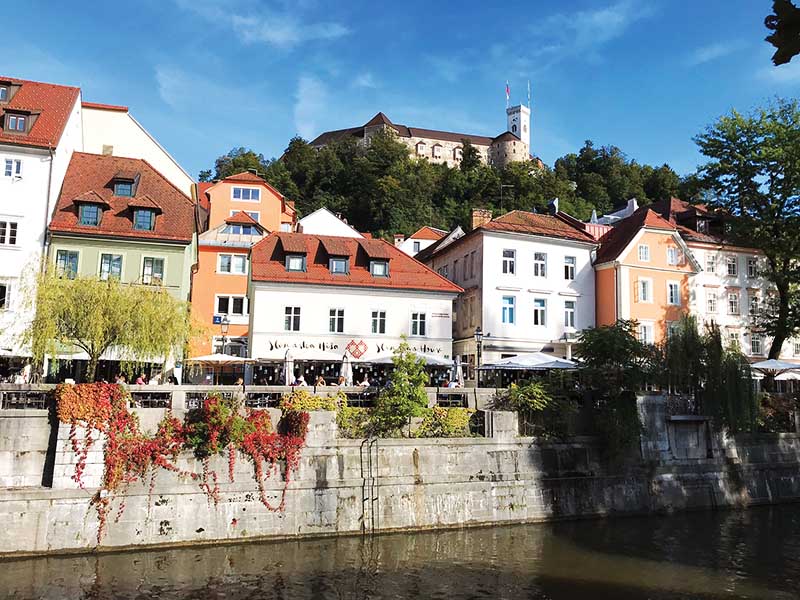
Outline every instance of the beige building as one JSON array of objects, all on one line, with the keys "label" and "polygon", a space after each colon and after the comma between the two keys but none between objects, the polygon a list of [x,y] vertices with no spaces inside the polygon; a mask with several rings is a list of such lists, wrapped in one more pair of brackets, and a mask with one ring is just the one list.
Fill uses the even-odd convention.
[{"label": "beige building", "polygon": [[495,137],[483,136],[419,128],[393,123],[384,113],[380,112],[362,126],[339,130],[325,132],[310,142],[312,146],[319,148],[348,137],[356,138],[360,143],[367,144],[372,136],[381,131],[392,131],[398,140],[407,146],[411,155],[439,164],[446,164],[450,167],[457,167],[462,159],[463,141],[468,140],[478,151],[483,162],[502,169],[508,163],[531,159],[530,146],[530,109],[523,105],[506,108],[507,118],[507,130]]}]

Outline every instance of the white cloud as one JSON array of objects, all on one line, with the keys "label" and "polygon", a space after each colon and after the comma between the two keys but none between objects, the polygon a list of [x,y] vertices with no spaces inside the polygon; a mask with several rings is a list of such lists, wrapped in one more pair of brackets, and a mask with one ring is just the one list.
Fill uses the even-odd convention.
[{"label": "white cloud", "polygon": [[351,31],[341,23],[330,21],[313,22],[309,17],[298,14],[311,8],[313,4],[306,3],[292,7],[283,6],[277,9],[241,5],[241,2],[227,2],[223,0],[175,0],[179,8],[193,13],[210,22],[230,28],[246,43],[263,43],[280,48],[288,49],[305,42],[336,39],[348,35]]},{"label": "white cloud", "polygon": [[320,130],[318,123],[320,117],[324,116],[328,101],[328,94],[326,86],[318,78],[308,75],[304,75],[299,78],[297,91],[295,96],[294,115],[295,127],[300,136],[310,140],[318,134]]},{"label": "white cloud", "polygon": [[770,63],[758,71],[759,78],[777,85],[787,85],[800,84],[800,58],[796,58],[790,63],[775,67]]},{"label": "white cloud", "polygon": [[729,55],[741,49],[741,44],[737,43],[715,43],[695,49],[687,58],[686,61],[689,66],[695,66],[707,63]]},{"label": "white cloud", "polygon": [[440,56],[442,57],[428,57],[427,60],[433,68],[436,73],[445,81],[450,83],[454,83],[460,80],[468,71],[467,65],[460,59],[453,57]]},{"label": "white cloud", "polygon": [[154,67],[158,93],[161,99],[174,110],[183,112],[192,111],[205,112],[208,106],[235,106],[238,112],[253,112],[261,114],[264,110],[273,110],[267,105],[266,94],[252,94],[252,89],[222,81],[218,78],[209,78],[168,64],[161,64]]},{"label": "white cloud", "polygon": [[378,84],[371,72],[365,72],[356,76],[352,84],[354,88],[374,89],[378,87]]}]

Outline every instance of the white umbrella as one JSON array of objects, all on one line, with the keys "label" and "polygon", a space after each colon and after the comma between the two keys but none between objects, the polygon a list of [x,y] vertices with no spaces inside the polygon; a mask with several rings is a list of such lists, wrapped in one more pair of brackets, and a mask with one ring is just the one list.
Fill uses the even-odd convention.
[{"label": "white umbrella", "polygon": [[492,363],[482,365],[479,370],[536,370],[559,369],[574,369],[578,367],[575,362],[540,352],[521,354],[505,358]]},{"label": "white umbrella", "polygon": [[200,356],[187,359],[186,362],[203,365],[216,366],[222,366],[247,363],[248,362],[252,362],[252,359],[241,357],[218,353],[215,354]]},{"label": "white umbrella", "polygon": [[287,349],[284,356],[284,380],[285,385],[292,385],[294,382],[294,361],[291,349]]},{"label": "white umbrella", "polygon": [[259,354],[256,360],[263,362],[280,362],[285,361],[286,352],[290,350],[292,358],[297,361],[313,361],[339,363],[342,359],[342,355],[338,353],[326,351],[314,348],[278,348],[265,352]]},{"label": "white umbrella", "polygon": [[766,375],[778,376],[791,371],[800,371],[800,364],[774,359],[766,360],[751,364],[751,369],[758,371]]},{"label": "white umbrella", "polygon": [[[452,361],[435,355],[416,353],[413,353],[418,357],[424,359],[426,366],[437,366],[452,367]],[[379,355],[373,358],[363,360],[360,362],[366,362],[376,364],[392,364],[394,354],[387,354]]]},{"label": "white umbrella", "polygon": [[346,353],[343,357],[341,367],[340,373],[340,377],[344,378],[346,386],[353,386],[353,375],[352,368],[349,357]]}]

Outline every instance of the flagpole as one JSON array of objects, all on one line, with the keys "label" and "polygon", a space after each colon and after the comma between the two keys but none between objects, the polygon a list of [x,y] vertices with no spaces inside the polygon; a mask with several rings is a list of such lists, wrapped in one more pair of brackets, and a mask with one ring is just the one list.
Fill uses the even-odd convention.
[{"label": "flagpole", "polygon": [[509,82],[507,79],[506,84],[506,107],[508,110],[509,106],[510,94],[510,89]]}]

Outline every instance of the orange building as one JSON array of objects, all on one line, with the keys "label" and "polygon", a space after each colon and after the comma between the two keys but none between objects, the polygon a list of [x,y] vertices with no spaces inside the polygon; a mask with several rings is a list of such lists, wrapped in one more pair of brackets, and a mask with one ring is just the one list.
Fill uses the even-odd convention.
[{"label": "orange building", "polygon": [[234,175],[217,182],[196,184],[197,202],[203,209],[206,217],[205,230],[198,238],[198,265],[192,279],[191,301],[193,313],[206,328],[206,333],[192,344],[191,357],[216,353],[248,356],[249,310],[247,294],[251,247],[269,233],[276,231],[291,231],[296,221],[294,205],[260,177],[248,172]]},{"label": "orange building", "polygon": [[674,225],[648,208],[641,208],[617,224],[602,237],[595,262],[596,278],[596,325],[611,325],[619,319],[637,320],[639,324],[639,336],[642,341],[656,344],[664,341],[669,331],[690,308],[690,278],[699,272],[700,268]]}]

